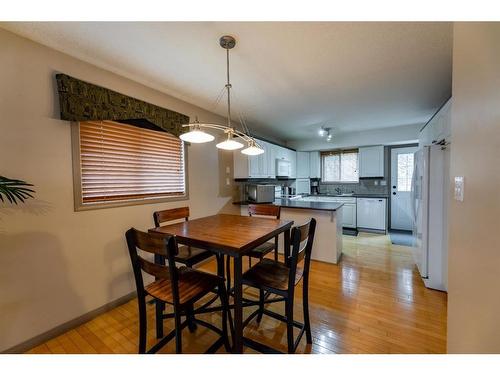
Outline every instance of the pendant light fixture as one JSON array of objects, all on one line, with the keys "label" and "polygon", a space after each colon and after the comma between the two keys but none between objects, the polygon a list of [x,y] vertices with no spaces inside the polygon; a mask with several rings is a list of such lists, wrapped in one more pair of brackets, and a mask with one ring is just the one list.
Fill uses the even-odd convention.
[{"label": "pendant light fixture", "polygon": [[248,146],[240,152],[250,156],[262,154],[264,151],[254,138],[249,135],[248,129],[242,123],[243,131],[240,131],[234,128],[231,121],[231,87],[229,69],[229,50],[236,46],[236,41],[234,37],[226,35],[221,37],[219,41],[220,46],[226,50],[227,82],[225,86],[227,93],[227,125],[223,125],[207,123],[200,123],[197,118],[193,123],[181,125],[189,129],[187,132],[180,135],[180,139],[187,142],[196,143],[204,143],[214,141],[214,136],[205,132],[204,128],[220,130],[226,134],[226,139],[216,145],[217,148],[225,150],[235,150],[243,148],[244,144],[232,138],[240,139]]}]

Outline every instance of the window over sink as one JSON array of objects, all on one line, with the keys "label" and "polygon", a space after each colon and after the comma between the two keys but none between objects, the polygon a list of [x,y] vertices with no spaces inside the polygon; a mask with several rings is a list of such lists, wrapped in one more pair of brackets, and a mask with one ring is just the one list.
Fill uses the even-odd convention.
[{"label": "window over sink", "polygon": [[331,183],[359,183],[359,167],[358,152],[357,148],[352,150],[345,150],[322,152],[321,155],[321,178],[322,182]]}]

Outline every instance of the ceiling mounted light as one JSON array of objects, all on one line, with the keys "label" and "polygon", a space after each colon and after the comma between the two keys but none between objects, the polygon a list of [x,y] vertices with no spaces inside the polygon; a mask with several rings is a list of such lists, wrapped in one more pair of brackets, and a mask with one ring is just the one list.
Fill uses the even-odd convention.
[{"label": "ceiling mounted light", "polygon": [[331,128],[329,127],[327,127],[321,126],[320,130],[318,132],[319,136],[322,137],[326,136],[326,141],[329,142],[333,139],[333,136],[331,132]]},{"label": "ceiling mounted light", "polygon": [[197,118],[196,118],[195,122],[189,127],[189,131],[180,135],[180,139],[186,142],[193,143],[205,143],[213,141],[215,138],[214,136],[203,131],[201,128]]},{"label": "ceiling mounted light", "polygon": [[252,156],[258,155],[264,153],[264,151],[260,146],[259,148],[258,144],[253,140],[248,143],[248,147],[241,151],[244,154]]},{"label": "ceiling mounted light", "polygon": [[333,135],[331,133],[331,129],[329,128],[328,127],[327,132],[326,141],[329,142],[331,142],[333,138]]},{"label": "ceiling mounted light", "polygon": [[236,44],[235,38],[231,36],[225,35],[220,38],[219,42],[220,46],[226,50],[227,82],[225,86],[227,93],[227,125],[223,125],[206,123],[199,123],[197,118],[194,123],[184,124],[181,126],[189,129],[187,132],[180,135],[180,139],[187,142],[198,143],[211,142],[215,137],[203,131],[202,128],[216,129],[227,134],[227,139],[217,144],[216,147],[225,150],[235,150],[245,147],[242,143],[233,140],[234,137],[239,138],[248,144],[248,147],[241,151],[243,153],[247,155],[258,155],[264,153],[264,150],[258,145],[253,137],[251,137],[243,119],[241,120],[243,131],[239,131],[232,126],[231,119],[231,97],[230,95],[232,86],[230,82],[229,69],[229,50],[233,48]]}]

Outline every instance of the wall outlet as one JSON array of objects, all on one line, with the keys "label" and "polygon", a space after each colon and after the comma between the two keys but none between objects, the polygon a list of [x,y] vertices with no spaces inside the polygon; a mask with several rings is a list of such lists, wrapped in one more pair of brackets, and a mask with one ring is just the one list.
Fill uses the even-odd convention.
[{"label": "wall outlet", "polygon": [[379,182],[378,180],[375,180],[374,183],[375,186],[378,186]]},{"label": "wall outlet", "polygon": [[464,177],[462,176],[456,176],[454,179],[454,184],[455,182],[454,189],[454,199],[457,201],[463,202],[464,198]]}]

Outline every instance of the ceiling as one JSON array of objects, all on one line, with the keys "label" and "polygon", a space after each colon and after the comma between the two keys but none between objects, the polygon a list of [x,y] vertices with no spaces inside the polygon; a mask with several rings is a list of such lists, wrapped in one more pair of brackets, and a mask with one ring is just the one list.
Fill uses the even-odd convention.
[{"label": "ceiling", "polygon": [[4,28],[45,45],[142,83],[201,107],[225,115],[225,106],[223,101],[214,110],[214,102],[225,83],[225,51],[218,45],[218,38],[227,33],[237,38],[237,45],[231,52],[231,80],[234,90],[234,110],[243,114],[252,130],[284,140],[314,139],[321,124],[333,128],[334,133],[369,130],[404,125],[425,123],[445,100],[451,96],[452,42],[452,23],[338,22],[153,22],[76,22],[26,23],[0,23]]}]

